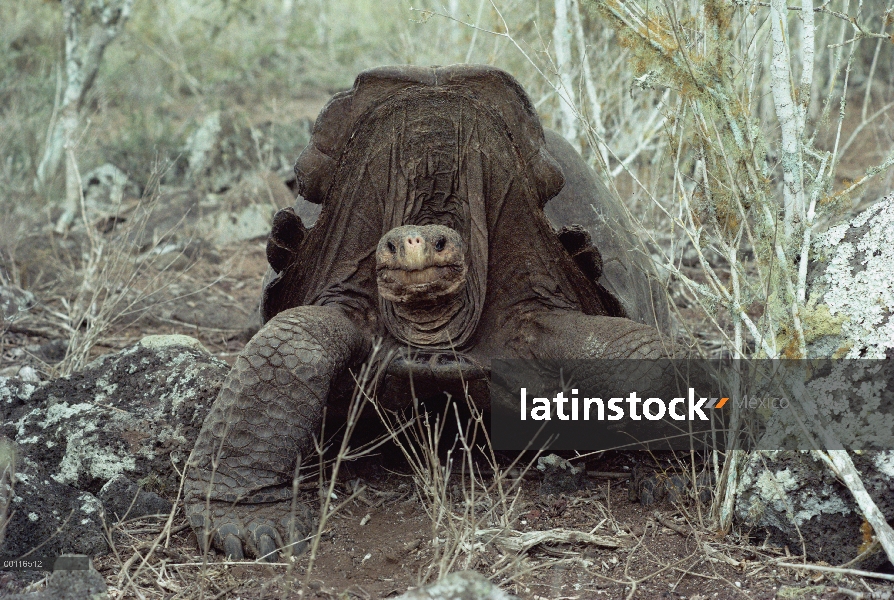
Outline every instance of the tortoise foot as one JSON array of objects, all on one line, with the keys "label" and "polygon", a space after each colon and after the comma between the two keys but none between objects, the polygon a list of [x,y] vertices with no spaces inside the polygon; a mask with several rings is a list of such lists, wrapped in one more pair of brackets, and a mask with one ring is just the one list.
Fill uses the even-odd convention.
[{"label": "tortoise foot", "polygon": [[247,556],[268,562],[277,562],[281,556],[298,556],[306,550],[313,521],[312,512],[306,504],[299,502],[283,501],[260,504],[237,504],[212,500],[187,505],[187,515],[189,522],[196,534],[202,551],[206,552],[212,547],[222,552],[230,559],[241,560]]}]

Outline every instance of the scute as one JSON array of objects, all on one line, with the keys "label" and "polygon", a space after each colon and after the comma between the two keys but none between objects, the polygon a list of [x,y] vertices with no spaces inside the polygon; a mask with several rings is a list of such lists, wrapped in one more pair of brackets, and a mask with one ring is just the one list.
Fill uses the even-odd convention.
[{"label": "scute", "polygon": [[335,165],[347,143],[362,120],[375,108],[402,90],[413,86],[426,87],[460,88],[493,110],[506,125],[509,137],[517,146],[523,161],[530,169],[543,202],[557,194],[564,184],[561,171],[549,154],[543,150],[543,129],[531,102],[517,81],[509,74],[493,67],[478,65],[455,65],[444,67],[390,66],[366,71],[357,76],[352,90],[338,94],[327,103],[315,123],[311,142],[298,158],[295,168],[301,194],[308,202],[323,203],[328,192]]},{"label": "scute", "polygon": [[[299,186],[306,198],[322,205],[317,222],[307,230],[298,210],[279,211],[268,244],[268,260],[276,272],[264,287],[263,328],[245,345],[201,429],[182,485],[187,516],[198,538],[236,559],[298,544],[312,529],[311,511],[295,506],[294,478],[303,457],[311,456],[325,419],[346,419],[359,371],[370,364],[378,397],[396,410],[407,408],[413,400],[443,402],[444,397],[470,395],[480,411],[491,407],[487,380],[493,358],[541,359],[655,358],[668,352],[657,329],[620,317],[636,314],[614,297],[607,285],[623,291],[636,310],[649,283],[633,243],[621,232],[600,252],[603,237],[630,225],[614,218],[607,233],[594,218],[591,203],[604,215],[615,215],[621,206],[616,197],[594,191],[592,175],[576,152],[566,157],[560,143],[552,153],[529,99],[510,75],[491,67],[459,66],[442,68],[390,67],[361,73],[351,91],[336,95],[318,119],[311,142],[296,164]],[[436,297],[406,298],[379,287],[377,268],[393,268],[376,250],[390,232],[406,232],[409,257],[424,249],[416,235],[441,231],[432,225],[450,229],[456,236],[451,245],[464,251],[442,256],[462,285],[448,288],[449,304]],[[543,206],[558,193],[559,216],[590,217],[577,228],[566,222],[559,233],[548,221]],[[585,373],[587,385],[614,377],[602,368]],[[573,187],[562,197],[566,165]],[[415,271],[428,262],[414,259],[405,264]]]}]

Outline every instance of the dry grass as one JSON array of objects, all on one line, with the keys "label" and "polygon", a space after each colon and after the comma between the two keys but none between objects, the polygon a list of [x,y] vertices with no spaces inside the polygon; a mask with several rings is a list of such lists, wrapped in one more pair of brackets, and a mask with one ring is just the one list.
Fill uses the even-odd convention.
[{"label": "dry grass", "polygon": [[[52,376],[64,376],[81,369],[94,357],[94,347],[126,328],[135,325],[144,316],[164,304],[181,300],[191,294],[176,293],[182,286],[177,284],[188,280],[195,260],[184,255],[183,246],[173,252],[164,252],[166,234],[156,239],[146,249],[137,241],[146,238],[145,229],[154,211],[164,211],[162,197],[156,190],[128,207],[127,215],[119,197],[119,213],[97,219],[82,202],[81,222],[71,235],[71,243],[66,246],[60,244],[56,258],[65,281],[73,282],[70,287],[58,281],[43,291],[41,304],[21,321],[21,325],[39,331],[55,332],[54,338],[61,334],[67,342],[64,358],[55,365],[44,364],[45,371]],[[110,222],[114,229],[111,234],[104,234],[98,228]],[[185,264],[182,269],[171,268],[179,257]],[[201,292],[207,285],[193,293]]]},{"label": "dry grass", "polygon": [[[483,415],[467,392],[461,402],[470,415],[468,419],[461,418],[459,405],[449,396],[442,414],[426,412],[415,399],[411,417],[385,411],[378,403],[374,404],[393,441],[399,448],[411,469],[419,501],[431,521],[431,546],[434,553],[430,563],[419,576],[421,582],[440,579],[449,572],[472,569],[490,570],[496,580],[510,579],[517,564],[506,555],[496,564],[490,564],[486,556],[486,546],[505,532],[511,531],[518,517],[517,505],[522,477],[531,467],[533,459],[519,472],[514,462],[507,467],[501,466],[489,441]],[[454,440],[445,439],[444,431],[449,419],[455,422],[458,431]]]}]

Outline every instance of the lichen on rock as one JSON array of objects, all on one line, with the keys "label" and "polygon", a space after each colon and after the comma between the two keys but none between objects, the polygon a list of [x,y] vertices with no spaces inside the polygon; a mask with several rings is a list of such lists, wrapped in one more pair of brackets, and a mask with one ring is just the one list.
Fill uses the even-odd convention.
[{"label": "lichen on rock", "polygon": [[[767,451],[750,454],[739,479],[735,511],[738,522],[746,527],[766,530],[772,542],[788,546],[795,554],[804,549],[811,560],[824,560],[832,564],[843,564],[859,555],[864,539],[860,529],[864,521],[849,491],[816,456],[809,452],[783,451]],[[894,516],[894,479],[879,466],[894,464],[894,451],[879,453],[855,454],[853,458],[868,491],[884,514],[890,519]],[[862,568],[874,568],[885,560],[881,554],[865,558]]]},{"label": "lichen on rock", "polygon": [[[151,336],[127,349],[97,359],[75,374],[37,385],[10,378],[0,378],[0,433],[16,443],[17,469],[13,503],[14,511],[0,553],[14,557],[49,539],[44,548],[47,552],[68,551],[97,555],[107,550],[102,520],[114,520],[114,515],[163,513],[170,504],[161,496],[175,497],[180,478],[172,463],[183,465],[229,368],[226,364],[210,355],[197,339],[179,336]],[[136,482],[153,482],[154,490],[140,491]],[[138,504],[130,507],[135,496]],[[93,493],[99,492],[102,502]]]},{"label": "lichen on rock", "polygon": [[891,316],[894,309],[894,246],[890,242],[891,232],[894,228],[894,195],[889,195],[848,222],[834,226],[815,239],[812,248],[815,263],[808,304],[818,308],[824,304],[833,318],[841,320],[840,334],[820,336],[808,349],[808,354],[813,357],[884,358],[894,346],[894,321]]},{"label": "lichen on rock", "polygon": [[491,582],[479,573],[472,571],[453,572],[438,581],[410,591],[400,596],[395,600],[517,600],[515,596],[510,595]]},{"label": "lichen on rock", "polygon": [[[800,417],[814,433],[818,424],[848,450],[868,493],[889,521],[894,520],[894,416],[891,405],[894,362],[874,359],[894,358],[894,246],[889,242],[894,225],[894,195],[889,195],[848,221],[832,227],[814,240],[808,274],[808,302],[802,314],[808,359],[849,359],[809,362],[812,373],[800,402],[805,413]],[[788,411],[780,410],[768,417],[758,446],[767,450],[750,454],[737,483],[736,518],[743,525],[768,531],[771,539],[798,552],[803,548],[809,559],[841,564],[858,556],[865,540],[861,528],[865,523],[852,494],[814,453],[796,451],[805,445],[791,442],[803,438],[804,425]],[[885,560],[882,554],[865,559],[861,567],[872,568]],[[828,440],[816,439],[820,447],[826,447]]]}]

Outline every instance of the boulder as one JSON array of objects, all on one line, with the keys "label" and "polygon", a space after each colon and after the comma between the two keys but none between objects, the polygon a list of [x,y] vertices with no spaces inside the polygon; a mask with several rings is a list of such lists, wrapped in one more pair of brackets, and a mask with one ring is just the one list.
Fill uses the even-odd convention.
[{"label": "boulder", "polygon": [[564,493],[571,493],[585,488],[586,482],[586,470],[584,466],[575,467],[571,462],[554,454],[550,454],[538,458],[536,467],[542,474],[540,489],[540,495],[552,495]]},{"label": "boulder", "polygon": [[[792,451],[767,451],[751,453],[740,476],[735,509],[736,518],[741,525],[752,529],[752,534],[762,540],[768,532],[771,542],[789,547],[792,553],[798,555],[805,549],[809,560],[826,562],[833,565],[841,565],[857,557],[870,546],[872,530],[858,510],[852,494],[813,453]],[[894,451],[851,455],[868,492],[890,523],[894,518]],[[861,561],[859,568],[875,569],[885,562],[885,555],[879,550]]]},{"label": "boulder", "polygon": [[894,246],[890,242],[891,232],[894,228],[894,193],[884,198],[849,221],[832,227],[816,238],[812,245],[812,260],[808,273],[808,304],[804,320],[809,357],[860,358],[878,359],[892,356],[891,351],[894,347]]},{"label": "boulder", "polygon": [[221,192],[233,187],[245,174],[261,168],[273,172],[283,180],[289,178],[296,158],[309,141],[312,122],[306,118],[276,123],[269,120],[250,122],[246,115],[224,111],[214,111],[207,115],[188,138],[183,151],[187,159],[187,179],[207,190]]},{"label": "boulder", "polygon": [[173,507],[173,503],[155,493],[141,489],[137,484],[120,473],[108,481],[101,489],[98,494],[98,498],[103,506],[106,519],[113,522],[119,520],[132,519],[149,515],[166,515],[170,513]]},{"label": "boulder", "polygon": [[15,465],[15,480],[8,505],[3,542],[0,546],[0,555],[8,557],[19,557],[39,546],[41,555],[54,556],[63,553],[74,553],[95,556],[106,553],[109,549],[103,526],[103,506],[92,493],[55,481],[39,463],[17,451],[18,456]]},{"label": "boulder", "polygon": [[[889,238],[894,225],[894,195],[889,195],[847,222],[832,227],[814,240],[808,274],[808,303],[802,315],[809,358],[845,359],[811,363],[812,375],[806,384],[807,430],[816,432],[818,423],[847,448],[867,490],[890,524],[894,519],[894,367],[894,264],[894,251]],[[837,566],[851,560],[867,548],[873,532],[860,513],[851,493],[818,457],[805,450],[804,429],[790,410],[773,410],[767,417],[758,446],[763,451],[750,454],[739,477],[735,516],[745,526],[768,531],[771,539],[800,554],[802,545],[810,560],[821,560]],[[862,560],[863,568],[875,568],[885,561],[884,553],[877,553]]]},{"label": "boulder", "polygon": [[22,314],[28,311],[36,302],[34,295],[28,291],[11,284],[4,285],[0,284],[0,331],[3,331],[3,322],[13,322]]},{"label": "boulder", "polygon": [[205,210],[196,224],[196,232],[199,237],[221,246],[244,240],[267,238],[272,226],[272,216],[280,208],[291,205],[295,201],[295,197],[281,178],[270,172],[254,172],[244,176],[239,182],[222,194],[209,194],[206,204],[207,208],[214,204],[214,210]]},{"label": "boulder", "polygon": [[517,598],[505,592],[482,575],[473,571],[464,571],[449,574],[437,582],[412,590],[394,599],[396,600],[517,600]]},{"label": "boulder", "polygon": [[104,600],[108,598],[108,588],[102,576],[90,564],[88,569],[64,570],[56,570],[48,578],[45,588],[39,592],[6,595],[7,600]]},{"label": "boulder", "polygon": [[81,178],[85,204],[88,211],[88,219],[92,221],[99,216],[114,215],[120,211],[124,198],[140,198],[140,189],[123,171],[113,164],[106,163],[88,172]]},{"label": "boulder", "polygon": [[168,512],[179,487],[179,476],[207,413],[230,367],[208,353],[201,343],[186,335],[148,336],[130,348],[98,358],[80,372],[38,385],[7,378],[0,379],[0,433],[16,443],[16,475],[9,522],[0,555],[17,556],[41,543],[48,554],[68,551],[94,555],[106,550],[102,519],[112,523],[127,512],[129,517]]},{"label": "boulder", "polygon": [[201,193],[193,187],[161,186],[157,195],[119,216],[118,222],[106,230],[112,238],[123,233],[125,242],[137,252],[148,252],[154,254],[184,253],[192,259],[199,248],[191,247],[197,240],[218,247],[253,239],[266,239],[271,229],[273,215],[280,207],[292,205],[296,197],[281,177],[271,171],[257,170],[241,172],[239,176],[218,192]]}]

